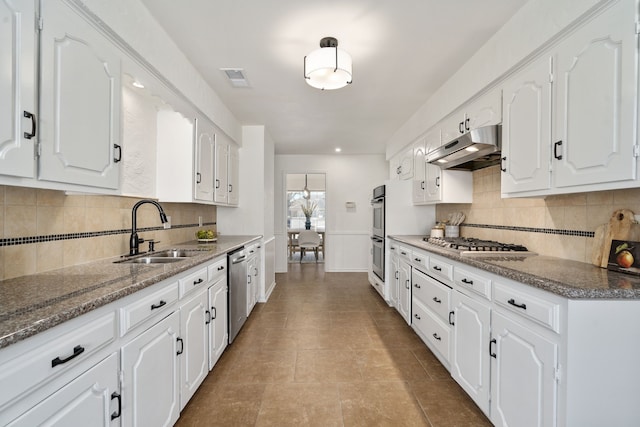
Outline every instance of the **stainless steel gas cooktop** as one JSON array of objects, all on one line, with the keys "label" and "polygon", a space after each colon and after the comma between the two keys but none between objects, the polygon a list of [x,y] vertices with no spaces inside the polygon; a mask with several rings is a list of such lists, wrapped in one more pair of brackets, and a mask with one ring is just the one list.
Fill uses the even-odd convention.
[{"label": "stainless steel gas cooktop", "polygon": [[471,238],[458,237],[454,238],[448,237],[441,238],[431,237],[424,237],[423,240],[429,244],[451,251],[463,256],[471,256],[475,255],[480,256],[520,256],[535,255],[535,253],[531,252],[523,245],[504,243],[494,241]]}]

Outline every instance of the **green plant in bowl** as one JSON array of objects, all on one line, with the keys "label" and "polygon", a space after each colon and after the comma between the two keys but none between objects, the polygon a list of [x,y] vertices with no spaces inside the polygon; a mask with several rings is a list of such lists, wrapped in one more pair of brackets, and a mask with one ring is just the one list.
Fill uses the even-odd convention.
[{"label": "green plant in bowl", "polygon": [[215,238],[216,238],[216,233],[212,230],[197,230],[196,235],[197,239],[202,240],[211,240]]}]

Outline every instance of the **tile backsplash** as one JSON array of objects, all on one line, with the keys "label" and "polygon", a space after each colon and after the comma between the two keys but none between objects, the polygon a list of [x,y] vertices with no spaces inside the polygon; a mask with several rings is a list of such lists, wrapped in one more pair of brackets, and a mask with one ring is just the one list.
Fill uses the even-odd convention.
[{"label": "tile backsplash", "polygon": [[438,205],[436,209],[436,217],[438,221],[445,221],[450,213],[461,211],[465,213],[466,219],[460,230],[462,237],[474,237],[524,245],[530,250],[539,254],[586,262],[590,262],[594,233],[598,225],[608,222],[611,215],[616,209],[627,208],[640,215],[640,188],[631,189],[550,196],[543,198],[528,198],[502,199],[500,191],[500,171],[499,166],[473,171],[473,204],[448,204]]},{"label": "tile backsplash", "polygon": [[[62,191],[35,189],[0,185],[0,234],[0,280],[47,271],[120,255],[128,253],[132,208],[139,198],[118,196],[67,194]],[[187,203],[161,203],[166,214],[171,217],[172,229],[163,229],[157,209],[150,204],[140,205],[137,214],[138,234],[146,240],[153,239],[162,247],[195,239],[195,233],[199,228],[199,216],[206,228],[216,229],[217,210],[215,206]],[[142,242],[141,249],[146,250],[147,244]]]}]

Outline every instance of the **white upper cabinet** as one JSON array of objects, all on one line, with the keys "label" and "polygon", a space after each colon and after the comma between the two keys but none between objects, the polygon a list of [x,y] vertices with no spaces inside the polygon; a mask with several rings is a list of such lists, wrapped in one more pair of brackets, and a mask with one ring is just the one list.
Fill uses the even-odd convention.
[{"label": "white upper cabinet", "polygon": [[195,199],[204,201],[213,202],[214,198],[214,176],[215,142],[216,138],[215,129],[213,125],[204,120],[198,120],[196,128],[195,154],[196,158],[195,163]]},{"label": "white upper cabinet", "polygon": [[521,72],[509,78],[503,85],[503,113],[502,136],[501,189],[503,193],[548,189],[550,185],[550,159],[549,161],[551,130],[551,59],[545,56]]},{"label": "white upper cabinet", "polygon": [[217,203],[228,204],[228,191],[227,168],[229,152],[229,144],[223,137],[219,137],[215,143],[215,160],[214,201]]},{"label": "white upper cabinet", "polygon": [[425,157],[426,152],[425,143],[425,138],[420,138],[414,142],[412,149],[413,150],[414,172],[412,182],[412,193],[413,203],[419,203],[424,201],[425,193],[426,166]]},{"label": "white upper cabinet", "polygon": [[35,160],[34,145],[37,137],[36,96],[36,73],[35,62],[36,56],[35,5],[34,1],[6,0],[0,3],[0,68],[4,76],[0,81],[0,174],[31,178],[35,177]]},{"label": "white upper cabinet", "polygon": [[119,182],[119,163],[122,155],[120,139],[121,98],[120,53],[94,26],[60,0],[48,0],[40,3],[44,27],[41,32],[40,137],[41,151],[38,177],[44,180],[117,190]]},{"label": "white upper cabinet", "polygon": [[229,205],[237,206],[239,202],[239,150],[237,146],[232,144],[229,146],[227,172],[228,178],[228,201]]},{"label": "white upper cabinet", "polygon": [[636,169],[637,159],[633,156],[636,145],[634,127],[637,96],[637,74],[638,48],[635,23],[637,11],[635,2],[619,1],[579,28],[559,44],[555,50],[556,65],[554,75],[556,101],[553,115],[553,184],[557,187],[565,187],[636,179]]},{"label": "white upper cabinet", "polygon": [[195,120],[184,116],[170,109],[159,110],[157,117],[157,141],[156,196],[160,201],[175,202],[192,202],[194,197],[194,144]]},{"label": "white upper cabinet", "polygon": [[443,144],[450,142],[473,129],[501,123],[502,119],[501,90],[495,88],[494,90],[467,104],[461,109],[442,120],[440,127],[441,129],[441,139]]}]

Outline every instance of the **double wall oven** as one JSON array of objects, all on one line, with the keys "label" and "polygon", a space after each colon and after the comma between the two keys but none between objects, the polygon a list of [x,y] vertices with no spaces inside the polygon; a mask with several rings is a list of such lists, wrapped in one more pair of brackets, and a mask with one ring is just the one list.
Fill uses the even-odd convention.
[{"label": "double wall oven", "polygon": [[372,241],[372,272],[384,283],[385,255],[385,186],[383,185],[378,187],[374,188],[371,202],[373,214],[372,231],[371,239]]}]

